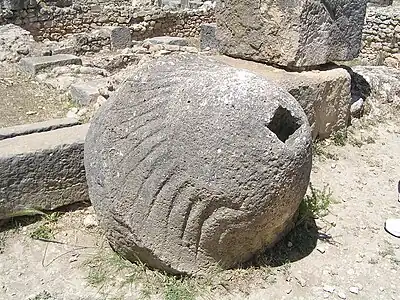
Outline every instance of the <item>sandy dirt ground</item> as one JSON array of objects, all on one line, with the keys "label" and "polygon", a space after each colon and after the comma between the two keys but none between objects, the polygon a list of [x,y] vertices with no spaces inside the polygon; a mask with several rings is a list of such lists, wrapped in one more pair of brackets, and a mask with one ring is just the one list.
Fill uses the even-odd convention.
[{"label": "sandy dirt ground", "polygon": [[16,65],[0,64],[0,105],[2,108],[0,115],[0,128],[5,127],[36,122],[43,121],[55,118],[62,118],[66,116],[68,109],[65,97],[62,97],[56,90],[46,87],[19,71]]}]

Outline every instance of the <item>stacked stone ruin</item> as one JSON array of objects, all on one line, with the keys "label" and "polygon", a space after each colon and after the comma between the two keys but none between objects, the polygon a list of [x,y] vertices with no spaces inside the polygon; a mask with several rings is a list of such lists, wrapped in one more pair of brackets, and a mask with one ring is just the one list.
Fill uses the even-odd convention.
[{"label": "stacked stone ruin", "polygon": [[[301,1],[295,4],[286,3],[281,1],[244,3],[240,1],[227,0],[220,2],[217,8],[217,24],[214,25],[219,51],[229,57],[267,64],[271,67],[248,63],[238,60],[225,58],[226,62],[244,67],[255,69],[268,78],[276,81],[287,90],[299,101],[306,113],[313,130],[313,138],[324,138],[346,126],[349,120],[350,114],[349,105],[359,99],[352,99],[351,95],[350,76],[347,71],[328,64],[337,61],[345,61],[355,59],[359,54],[361,46],[362,31],[366,9],[366,2],[362,0],[357,1],[323,2],[315,2]],[[310,103],[310,98],[314,98],[314,103]]]}]

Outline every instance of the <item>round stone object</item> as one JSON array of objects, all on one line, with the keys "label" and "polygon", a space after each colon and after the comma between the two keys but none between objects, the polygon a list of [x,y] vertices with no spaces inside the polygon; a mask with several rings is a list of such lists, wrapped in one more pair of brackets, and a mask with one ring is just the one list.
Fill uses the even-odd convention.
[{"label": "round stone object", "polygon": [[85,162],[90,198],[114,250],[130,260],[139,259],[152,267],[172,273],[201,274],[217,264],[223,268],[231,268],[250,259],[254,254],[276,242],[290,228],[295,214],[308,186],[312,160],[310,127],[305,114],[295,99],[276,85],[253,73],[231,67],[207,57],[185,54],[165,56],[143,65],[123,83],[106,104],[101,107],[92,122],[85,142]]}]

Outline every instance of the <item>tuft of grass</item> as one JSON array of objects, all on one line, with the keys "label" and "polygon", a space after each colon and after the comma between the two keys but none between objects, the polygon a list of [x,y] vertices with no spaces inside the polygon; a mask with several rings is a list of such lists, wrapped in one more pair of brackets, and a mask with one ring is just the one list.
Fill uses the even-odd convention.
[{"label": "tuft of grass", "polygon": [[329,207],[331,204],[336,202],[332,195],[331,191],[327,185],[321,190],[315,187],[310,183],[309,188],[310,186],[310,194],[305,196],[303,200],[300,205],[299,210],[298,225],[311,220],[325,217],[329,212]]},{"label": "tuft of grass", "polygon": [[334,133],[333,133],[331,138],[334,144],[334,145],[339,146],[345,146],[346,143],[348,138],[347,130],[345,129],[341,129],[343,130],[339,130]]},{"label": "tuft of grass", "polygon": [[173,277],[167,277],[167,282],[165,283],[164,294],[164,299],[167,300],[194,300],[196,297],[196,292],[194,288],[186,281],[184,280],[178,280],[177,278]]},{"label": "tuft of grass", "polygon": [[49,240],[54,239],[54,234],[52,228],[46,224],[40,224],[35,230],[30,233],[30,237],[33,239],[40,240]]},{"label": "tuft of grass", "polygon": [[199,297],[206,299],[212,299],[216,292],[227,293],[232,293],[248,291],[256,285],[264,285],[273,282],[274,276],[269,266],[260,266],[256,267],[252,266],[230,270],[223,270],[218,266],[211,268],[207,274],[200,276],[193,277],[181,275],[170,275],[166,273],[151,269],[138,260],[133,263],[124,259],[117,254],[108,250],[104,250],[87,259],[82,265],[85,269],[89,268],[87,278],[88,283],[98,288],[100,294],[114,297],[120,296],[127,292],[127,288],[135,287],[139,294],[139,299],[150,299],[154,297],[169,300],[193,300]]},{"label": "tuft of grass", "polygon": [[49,214],[44,214],[42,217],[41,223],[37,228],[36,226],[35,230],[30,233],[30,237],[33,239],[40,240],[52,240],[55,238],[54,235],[54,224],[58,221],[62,214],[58,212],[54,212]]}]

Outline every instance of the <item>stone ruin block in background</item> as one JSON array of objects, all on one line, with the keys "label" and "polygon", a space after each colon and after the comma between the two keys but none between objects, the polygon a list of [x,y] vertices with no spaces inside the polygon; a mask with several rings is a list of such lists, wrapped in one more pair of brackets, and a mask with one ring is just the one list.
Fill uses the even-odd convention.
[{"label": "stone ruin block in background", "polygon": [[391,6],[393,4],[393,0],[368,0],[368,3],[373,6]]},{"label": "stone ruin block in background", "polygon": [[362,32],[366,10],[366,0],[327,0],[321,1],[301,0],[297,1],[279,0],[244,1],[240,0],[221,0],[217,5],[217,36],[220,41],[220,52],[229,56],[295,68],[320,65],[332,61],[340,61],[351,60],[357,57],[360,52]]},{"label": "stone ruin block in background", "polygon": [[114,27],[110,29],[110,37],[111,49],[121,49],[128,48],[132,46],[132,41],[130,29],[127,27]]},{"label": "stone ruin block in background", "polygon": [[28,7],[29,1],[21,0],[0,0],[0,8],[7,9],[15,11],[22,10]]},{"label": "stone ruin block in background", "polygon": [[216,37],[216,24],[214,23],[207,23],[201,25],[200,36],[200,49],[203,50],[214,50],[218,48],[218,41]]},{"label": "stone ruin block in background", "polygon": [[258,74],[274,82],[290,93],[298,102],[306,113],[311,126],[313,139],[324,139],[328,137],[333,133],[345,128],[349,120],[349,111],[351,100],[351,79],[350,75],[346,69],[332,66],[318,70],[305,71],[301,72],[289,72],[285,70],[264,64],[246,60],[236,59],[225,56],[219,56],[217,59],[234,67],[242,69],[247,69],[254,73]]}]

